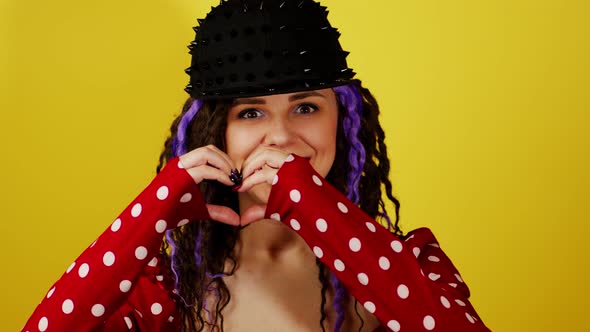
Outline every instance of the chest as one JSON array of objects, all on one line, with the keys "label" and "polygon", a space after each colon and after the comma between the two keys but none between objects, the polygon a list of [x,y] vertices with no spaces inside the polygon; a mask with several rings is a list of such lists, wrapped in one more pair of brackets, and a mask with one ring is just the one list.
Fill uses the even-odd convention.
[{"label": "chest", "polygon": [[[229,332],[239,331],[244,332],[298,332],[321,331],[320,323],[321,291],[322,285],[317,275],[310,274],[304,275],[297,273],[283,273],[279,275],[241,275],[227,278],[226,283],[231,295],[231,300],[222,312],[224,320],[224,331]],[[355,301],[351,300],[345,306],[346,316],[341,332],[358,332],[361,325],[361,320],[355,312]],[[326,317],[323,323],[326,331],[332,331],[337,315],[332,306],[334,293],[329,286],[326,295],[326,302],[324,306]],[[378,320],[364,309],[359,303],[357,309],[364,322],[362,331],[372,332],[379,324]]]}]

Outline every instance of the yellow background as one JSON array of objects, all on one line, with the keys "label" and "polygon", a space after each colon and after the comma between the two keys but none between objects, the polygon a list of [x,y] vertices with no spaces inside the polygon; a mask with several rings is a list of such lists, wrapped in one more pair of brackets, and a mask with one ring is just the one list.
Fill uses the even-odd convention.
[{"label": "yellow background", "polygon": [[[322,1],[329,7],[331,23],[340,28],[342,46],[351,52],[349,63],[381,102],[392,166],[392,180],[401,203],[402,227],[407,231],[423,225],[432,228],[472,289],[472,301],[486,324],[494,331],[588,331],[588,261],[589,154],[590,31],[588,22],[590,7],[587,1],[501,0],[400,1],[396,0]],[[191,62],[185,46],[195,37],[191,28],[214,2],[193,0],[17,1],[0,0],[0,141],[1,147],[0,194],[3,243],[1,253],[0,326],[2,331],[19,330],[49,287],[87,245],[95,239],[155,174],[156,161],[171,122],[187,95],[183,90],[188,78],[183,71]]]}]

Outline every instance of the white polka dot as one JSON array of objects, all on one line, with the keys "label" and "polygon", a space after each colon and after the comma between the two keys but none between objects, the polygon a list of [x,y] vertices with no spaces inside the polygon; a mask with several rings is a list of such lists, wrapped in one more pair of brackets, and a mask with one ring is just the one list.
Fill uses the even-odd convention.
[{"label": "white polka dot", "polygon": [[111,266],[113,265],[115,261],[115,257],[114,253],[109,251],[110,252],[106,252],[103,257],[103,262],[105,266]]},{"label": "white polka dot", "polygon": [[435,281],[439,279],[440,278],[440,274],[433,273],[429,273],[428,277],[433,281]]},{"label": "white polka dot", "polygon": [[428,259],[429,261],[434,262],[438,262],[441,260],[436,256],[429,256]]},{"label": "white polka dot", "polygon": [[364,273],[359,273],[357,276],[359,282],[363,285],[367,285],[369,281],[369,280],[368,276]]},{"label": "white polka dot", "polygon": [[293,229],[297,231],[300,230],[301,227],[299,222],[295,219],[291,219],[290,224]]},{"label": "white polka dot", "polygon": [[349,242],[349,247],[353,252],[357,252],[360,251],[361,247],[361,243],[359,239],[357,238],[352,238]]},{"label": "white polka dot", "polygon": [[90,246],[90,248],[94,247],[97,241],[96,239]]},{"label": "white polka dot", "polygon": [[142,260],[146,258],[148,253],[146,248],[142,246],[138,246],[135,251],[135,255],[137,259]]},{"label": "white polka dot", "polygon": [[111,229],[113,232],[117,232],[120,228],[121,224],[121,220],[122,219],[118,218],[112,223],[111,228]]},{"label": "white polka dot", "polygon": [[156,278],[156,280],[161,282],[161,281],[165,280],[164,279],[163,275],[157,275]]},{"label": "white polka dot", "polygon": [[48,324],[48,319],[46,317],[42,317],[39,321],[38,323],[38,327],[39,331],[43,332],[47,330]]},{"label": "white polka dot", "polygon": [[323,184],[321,180],[318,176],[314,175],[313,174],[312,178],[313,182],[317,185],[320,186],[324,185]]},{"label": "white polka dot", "polygon": [[180,160],[179,160],[177,164],[178,168],[183,169],[184,169],[184,167]]},{"label": "white polka dot", "polygon": [[298,203],[301,199],[301,194],[298,190],[294,189],[290,191],[290,198],[293,202]]},{"label": "white polka dot", "polygon": [[181,197],[180,201],[181,203],[185,203],[189,202],[192,198],[192,194],[190,193],[186,193]]},{"label": "white polka dot", "polygon": [[414,247],[413,250],[412,250],[416,258],[419,256],[420,252],[420,248],[416,247]]},{"label": "white polka dot", "polygon": [[157,221],[155,225],[155,228],[158,233],[162,233],[166,230],[167,226],[167,222],[166,221],[161,219],[162,220]]},{"label": "white polka dot", "polygon": [[379,260],[379,266],[384,270],[388,270],[390,267],[390,262],[386,257],[382,256]]},{"label": "white polka dot", "polygon": [[459,274],[455,274],[455,276],[458,281],[463,283],[464,282],[460,275]]},{"label": "white polka dot", "polygon": [[159,200],[163,200],[167,198],[169,193],[169,190],[167,186],[162,186],[157,190],[156,195]]},{"label": "white polka dot", "polygon": [[424,327],[428,330],[433,330],[435,326],[435,322],[433,317],[429,315],[428,315],[424,317],[423,322]]},{"label": "white polka dot", "polygon": [[130,329],[134,326],[133,325],[131,319],[128,317],[126,316],[125,315],[124,320],[129,330]]},{"label": "white polka dot", "polygon": [[143,315],[139,310],[135,309],[134,310],[139,316],[139,317],[143,319]]},{"label": "white polka dot", "polygon": [[316,228],[321,232],[326,232],[328,227],[327,223],[324,219],[320,218],[316,220]]},{"label": "white polka dot", "polygon": [[391,247],[395,252],[400,253],[402,251],[403,247],[402,243],[400,241],[396,240],[395,240],[391,242]]},{"label": "white polka dot", "polygon": [[341,202],[338,202],[337,205],[340,211],[344,213],[347,213],[348,211],[348,207],[347,209],[346,205]]},{"label": "white polka dot", "polygon": [[370,222],[366,222],[366,225],[368,229],[372,232],[376,232],[376,228],[374,224]]},{"label": "white polka dot", "polygon": [[63,313],[68,314],[72,313],[74,308],[74,304],[72,300],[70,299],[66,299],[62,304],[62,309]]},{"label": "white polka dot", "polygon": [[133,207],[131,211],[131,215],[134,217],[138,217],[141,213],[142,209],[142,205],[140,203],[136,203]]},{"label": "white polka dot", "polygon": [[105,312],[105,308],[103,305],[99,304],[95,304],[91,309],[92,315],[96,317],[101,317]]},{"label": "white polka dot", "polygon": [[174,318],[173,316],[169,316],[169,317],[167,321],[169,322],[173,322]]},{"label": "white polka dot", "polygon": [[461,306],[466,306],[465,302],[461,301],[463,300],[455,299],[455,302]]},{"label": "white polka dot", "polygon": [[189,223],[189,219],[183,219],[179,221],[177,225],[177,227],[181,227]]},{"label": "white polka dot", "polygon": [[373,313],[375,312],[376,308],[374,303],[370,301],[368,301],[364,303],[364,307],[368,312]]},{"label": "white polka dot", "polygon": [[271,214],[270,218],[274,220],[280,221],[280,215],[278,213],[274,213],[272,214]]},{"label": "white polka dot", "polygon": [[85,263],[81,265],[78,270],[78,273],[81,278],[85,278],[88,275],[89,271],[89,265]]},{"label": "white polka dot", "polygon": [[387,323],[387,327],[393,331],[395,332],[399,332],[401,327],[399,322],[395,320],[391,320]]},{"label": "white polka dot", "polygon": [[458,287],[457,286],[457,284],[455,283],[449,283],[450,286],[454,288]]},{"label": "white polka dot", "polygon": [[295,159],[293,155],[291,153],[285,160],[285,162],[290,162],[294,160]]},{"label": "white polka dot", "polygon": [[66,273],[68,273],[75,267],[76,263],[77,262],[73,262],[68,268],[66,271]]},{"label": "white polka dot", "polygon": [[157,303],[153,303],[151,307],[151,311],[153,315],[159,315],[162,311],[162,305],[156,302]]},{"label": "white polka dot", "polygon": [[406,285],[402,284],[400,284],[397,289],[397,293],[400,298],[404,299],[408,298],[409,294],[409,289]]},{"label": "white polka dot", "polygon": [[440,299],[443,306],[448,309],[449,307],[450,309],[451,305],[447,298],[445,296],[441,296]]},{"label": "white polka dot", "polygon": [[468,313],[466,312],[465,314],[467,319],[468,319],[470,323],[474,324],[475,322],[474,318]]},{"label": "white polka dot", "polygon": [[429,243],[428,245],[432,246],[433,247],[440,248],[440,246],[438,244],[434,243]]},{"label": "white polka dot", "polygon": [[344,271],[345,267],[344,263],[339,259],[336,259],[334,262],[334,266],[336,270],[341,272]]},{"label": "white polka dot", "polygon": [[46,296],[47,299],[49,299],[53,294],[56,288],[54,287],[50,289]]},{"label": "white polka dot", "polygon": [[153,258],[152,258],[148,264],[148,266],[152,267],[156,267],[158,263],[158,259],[155,257]]},{"label": "white polka dot", "polygon": [[126,293],[130,290],[132,285],[131,281],[127,280],[124,280],[120,282],[119,287],[120,291],[124,293]]},{"label": "white polka dot", "polygon": [[274,184],[278,183],[279,178],[278,175],[275,174],[272,181],[272,185],[276,185]]},{"label": "white polka dot", "polygon": [[314,246],[313,251],[315,255],[319,258],[322,258],[323,257],[323,253],[322,249],[316,246]]}]

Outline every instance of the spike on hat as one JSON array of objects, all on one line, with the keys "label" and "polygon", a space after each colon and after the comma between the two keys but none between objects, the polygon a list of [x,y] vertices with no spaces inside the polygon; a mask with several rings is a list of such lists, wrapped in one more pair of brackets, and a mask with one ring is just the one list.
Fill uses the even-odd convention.
[{"label": "spike on hat", "polygon": [[348,52],[343,51],[338,40],[340,34],[330,24],[327,18],[327,8],[312,0],[287,0],[275,1],[253,0],[221,0],[220,5],[213,7],[204,19],[198,19],[199,26],[194,28],[196,35],[195,40],[188,46],[192,55],[191,66],[184,71],[190,76],[190,83],[185,90],[194,98],[204,99],[220,97],[228,98],[245,97],[327,88],[345,84],[351,81],[355,74],[348,66],[346,60]]}]

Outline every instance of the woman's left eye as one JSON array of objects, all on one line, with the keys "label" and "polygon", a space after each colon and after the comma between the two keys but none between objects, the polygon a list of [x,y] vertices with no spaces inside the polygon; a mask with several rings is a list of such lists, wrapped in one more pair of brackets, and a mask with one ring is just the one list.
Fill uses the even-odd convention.
[{"label": "woman's left eye", "polygon": [[312,113],[318,110],[318,108],[316,105],[310,104],[302,104],[298,106],[296,112],[302,114],[307,114]]}]

